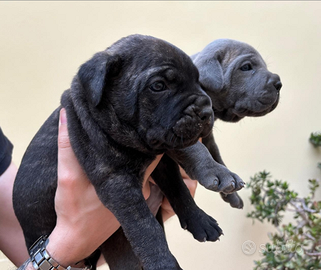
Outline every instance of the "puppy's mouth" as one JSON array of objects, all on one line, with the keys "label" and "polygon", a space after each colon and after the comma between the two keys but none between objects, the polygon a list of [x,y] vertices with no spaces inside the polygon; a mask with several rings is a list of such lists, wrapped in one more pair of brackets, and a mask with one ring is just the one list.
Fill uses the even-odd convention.
[{"label": "puppy's mouth", "polygon": [[162,150],[181,149],[192,145],[196,143],[200,137],[206,136],[211,132],[214,120],[212,116],[205,120],[207,121],[202,121],[194,117],[187,115],[182,118],[178,120],[172,128],[163,136],[157,136],[158,138],[153,137],[149,142],[150,147],[156,150]]},{"label": "puppy's mouth", "polygon": [[[200,137],[206,136],[211,132],[214,122],[214,115],[210,98],[205,95],[194,95],[189,98],[185,108],[176,111],[174,115],[173,114],[165,121],[160,120],[155,128],[149,128],[146,135],[148,146],[154,150],[163,150],[165,151],[173,149],[181,149],[195,144]],[[179,107],[183,106],[181,103]]]},{"label": "puppy's mouth", "polygon": [[226,112],[226,118],[230,118],[229,119],[224,121],[236,122],[247,116],[250,117],[258,117],[263,116],[269,113],[274,110],[277,106],[279,101],[279,95],[277,94],[278,95],[263,98],[254,100],[252,101],[247,104],[236,103],[235,107],[228,112]]},{"label": "puppy's mouth", "polygon": [[[172,133],[174,138],[175,137],[177,142],[170,142],[175,148],[179,146],[180,144],[183,148],[184,147],[194,144],[201,137],[207,136],[211,131],[213,124],[213,117],[211,116],[207,119],[204,121],[199,121],[199,119],[196,119],[188,115],[187,115],[176,122],[175,126],[172,129]],[[181,142],[178,141],[180,140]]]}]

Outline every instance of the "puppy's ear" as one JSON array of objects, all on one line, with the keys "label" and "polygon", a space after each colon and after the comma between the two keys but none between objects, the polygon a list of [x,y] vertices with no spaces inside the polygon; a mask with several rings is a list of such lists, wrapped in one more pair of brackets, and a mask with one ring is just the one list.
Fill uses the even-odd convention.
[{"label": "puppy's ear", "polygon": [[197,66],[200,75],[199,80],[201,84],[204,88],[205,90],[210,91],[216,92],[221,90],[222,89],[224,85],[224,81],[223,72],[220,62],[215,58],[205,59],[202,57],[204,59],[200,59],[200,62],[196,57],[195,61],[195,65]]},{"label": "puppy's ear", "polygon": [[89,60],[81,66],[78,72],[78,77],[85,91],[86,96],[93,106],[98,106],[101,100],[105,86],[107,82],[111,77],[119,72],[120,68],[120,56],[109,55],[106,51],[97,53]]}]

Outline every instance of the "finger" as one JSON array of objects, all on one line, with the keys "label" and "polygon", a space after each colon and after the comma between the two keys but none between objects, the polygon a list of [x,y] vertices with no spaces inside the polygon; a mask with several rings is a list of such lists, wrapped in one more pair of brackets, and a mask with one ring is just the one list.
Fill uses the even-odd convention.
[{"label": "finger", "polygon": [[68,148],[67,149],[71,147],[69,139],[69,137],[67,125],[67,119],[66,112],[64,108],[63,107],[60,111],[59,123],[58,142],[58,150],[63,150],[64,148]]},{"label": "finger", "polygon": [[83,172],[74,153],[70,143],[67,125],[67,120],[66,113],[65,109],[61,109],[60,114],[59,124],[58,143],[58,182],[64,181],[68,181],[70,182],[82,176]]},{"label": "finger", "polygon": [[151,174],[154,170],[161,159],[163,155],[162,153],[161,155],[157,155],[155,159],[148,167],[145,172],[144,177],[144,181],[148,181],[147,180]]},{"label": "finger", "polygon": [[189,190],[192,197],[194,198],[195,196],[196,191],[197,187],[197,183],[199,183],[195,180],[192,180],[188,178],[185,178],[183,179],[185,184]]},{"label": "finger", "polygon": [[151,178],[150,176],[148,179],[148,181],[146,181],[143,185],[142,192],[145,199],[145,200],[149,198],[150,194],[150,184],[149,182]]}]

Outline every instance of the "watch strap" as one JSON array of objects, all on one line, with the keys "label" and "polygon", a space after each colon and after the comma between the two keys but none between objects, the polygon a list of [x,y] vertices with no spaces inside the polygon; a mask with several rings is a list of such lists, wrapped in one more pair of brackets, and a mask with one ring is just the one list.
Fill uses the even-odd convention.
[{"label": "watch strap", "polygon": [[49,241],[47,237],[48,236],[42,236],[31,246],[30,251],[30,255],[33,266],[36,270],[90,270],[92,266],[86,266],[83,268],[78,268],[69,266],[66,268],[62,266],[56,261],[52,258],[46,249],[46,247]]}]

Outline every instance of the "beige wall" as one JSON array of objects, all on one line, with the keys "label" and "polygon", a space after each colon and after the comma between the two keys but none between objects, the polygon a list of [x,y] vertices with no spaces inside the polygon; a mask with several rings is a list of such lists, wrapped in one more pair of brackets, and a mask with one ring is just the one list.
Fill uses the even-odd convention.
[{"label": "beige wall", "polygon": [[[27,145],[41,124],[59,103],[59,98],[63,90],[67,89],[78,67],[96,52],[104,49],[123,36],[135,33],[147,34],[162,38],[176,45],[189,54],[197,52],[212,40],[219,38],[231,38],[249,43],[260,51],[270,70],[280,75],[284,86],[281,91],[281,100],[277,109],[263,118],[249,118],[235,124],[216,123],[214,131],[224,159],[229,168],[238,174],[246,181],[255,173],[264,169],[271,171],[276,178],[286,180],[303,195],[307,194],[306,179],[321,176],[316,166],[321,154],[307,142],[311,131],[321,131],[321,2],[194,2],[182,2],[29,2],[0,2],[0,125],[15,145],[14,160],[18,164]],[[197,243],[190,234],[180,228],[176,216],[168,222],[166,227],[168,242],[184,270],[226,270],[237,269],[248,270],[253,268],[253,260],[259,258],[259,251],[250,256],[243,253],[241,247],[244,241],[251,240],[258,246],[267,240],[266,232],[271,229],[267,224],[254,223],[244,216],[251,209],[248,201],[249,191],[239,192],[245,201],[244,211],[232,209],[220,200],[219,195],[199,187],[196,196],[196,202],[208,213],[217,219],[225,234],[218,243]],[[8,269],[4,265],[0,269]]]}]

